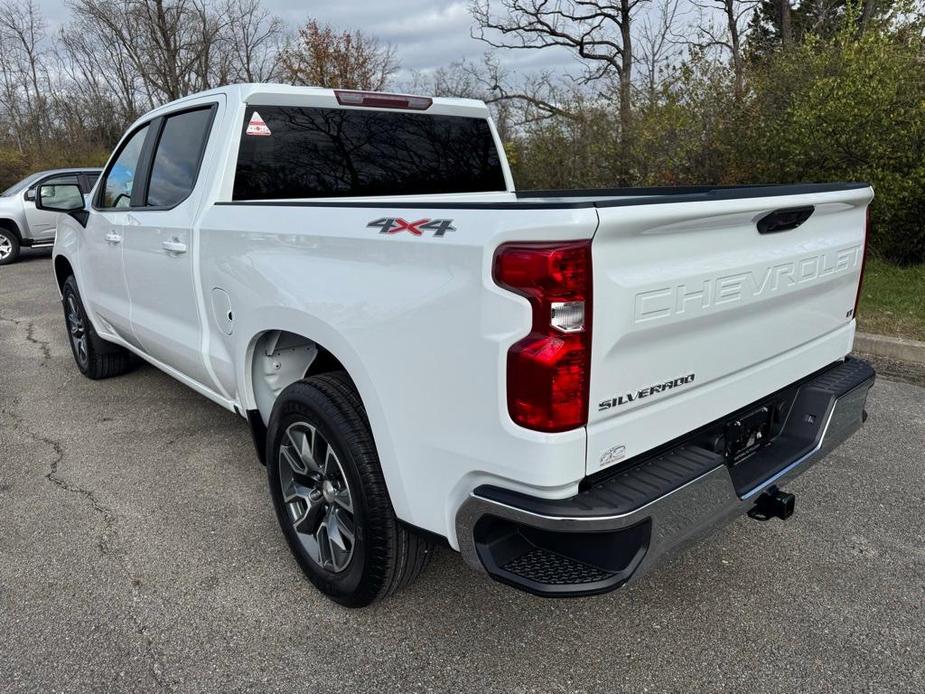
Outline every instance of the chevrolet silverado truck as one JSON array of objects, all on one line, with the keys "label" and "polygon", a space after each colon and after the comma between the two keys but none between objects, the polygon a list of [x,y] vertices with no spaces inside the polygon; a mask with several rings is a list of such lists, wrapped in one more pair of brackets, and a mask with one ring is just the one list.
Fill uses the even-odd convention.
[{"label": "chevrolet silverado truck", "polygon": [[59,225],[52,261],[77,368],[92,380],[124,373],[135,354],[248,422],[283,536],[308,580],[344,605],[361,606],[392,593],[418,576],[440,543],[460,552],[466,563],[498,581],[545,597],[599,594],[638,579],[668,555],[741,513],[760,519],[789,517],[795,498],[782,488],[861,427],[874,372],[867,363],[850,357],[873,191],[863,183],[516,192],[497,132],[483,102],[252,83],[200,93],[156,109],[132,125],[114,152],[86,206],[48,206],[41,186],[38,207],[68,212]]},{"label": "chevrolet silverado truck", "polygon": [[[51,170],[34,173],[0,193],[0,265],[10,264],[17,261],[22,247],[52,247],[57,223],[60,213],[37,209],[35,203],[37,186],[44,185],[48,194],[46,204],[60,207],[83,202],[82,195],[89,193],[101,171],[97,168]],[[74,196],[73,200],[57,199],[55,190],[61,194]],[[78,192],[74,186],[80,191],[81,199],[76,198]],[[54,187],[67,184],[66,188]]]}]

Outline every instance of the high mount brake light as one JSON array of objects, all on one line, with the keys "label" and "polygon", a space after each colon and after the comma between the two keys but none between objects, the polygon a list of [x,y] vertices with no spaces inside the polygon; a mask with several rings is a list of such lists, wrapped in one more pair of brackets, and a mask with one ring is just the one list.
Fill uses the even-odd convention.
[{"label": "high mount brake light", "polygon": [[862,250],[861,269],[858,284],[856,299],[852,316],[853,318],[857,318],[863,283],[869,244],[872,230],[871,211],[869,205],[866,210],[866,221],[864,245]]},{"label": "high mount brake light", "polygon": [[500,246],[494,257],[493,277],[497,285],[528,298],[532,308],[531,333],[510,347],[507,362],[507,397],[510,416],[517,424],[536,431],[561,432],[587,424],[590,374],[592,286],[590,241],[556,243],[511,243]]},{"label": "high mount brake light", "polygon": [[425,97],[371,92],[334,90],[339,105],[414,110],[427,110],[432,104],[432,99]]}]

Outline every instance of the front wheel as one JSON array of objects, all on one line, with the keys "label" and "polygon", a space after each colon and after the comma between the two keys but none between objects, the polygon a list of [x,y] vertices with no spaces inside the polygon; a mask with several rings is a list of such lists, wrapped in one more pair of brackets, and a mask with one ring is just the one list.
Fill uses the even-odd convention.
[{"label": "front wheel", "polygon": [[279,396],[271,414],[267,440],[267,472],[271,496],[280,526],[292,552],[307,578],[333,600],[348,607],[360,607],[392,594],[415,579],[429,562],[433,548],[429,541],[402,526],[393,512],[364,407],[349,377],[341,371],[308,378],[288,386]]},{"label": "front wheel", "polygon": [[89,378],[96,380],[119,375],[129,370],[132,365],[132,357],[128,350],[102,339],[96,332],[85,310],[73,276],[69,276],[65,281],[62,288],[63,305],[70,346],[79,371]]},{"label": "front wheel", "polygon": [[4,228],[0,228],[0,265],[5,265],[15,263],[20,254],[20,243],[18,237],[14,233],[9,230]]}]

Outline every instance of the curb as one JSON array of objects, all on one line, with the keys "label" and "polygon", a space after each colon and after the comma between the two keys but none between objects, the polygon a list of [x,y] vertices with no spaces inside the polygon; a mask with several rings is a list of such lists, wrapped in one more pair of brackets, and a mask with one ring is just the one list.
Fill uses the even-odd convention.
[{"label": "curb", "polygon": [[855,351],[903,362],[921,365],[925,366],[925,342],[903,338],[891,337],[859,332],[855,334],[854,347]]}]

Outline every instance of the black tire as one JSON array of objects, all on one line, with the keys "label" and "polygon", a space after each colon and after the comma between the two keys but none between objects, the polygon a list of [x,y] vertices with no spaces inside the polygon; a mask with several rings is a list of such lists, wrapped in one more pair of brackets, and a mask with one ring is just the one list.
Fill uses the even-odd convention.
[{"label": "black tire", "polygon": [[[330,372],[291,384],[279,396],[272,411],[267,436],[267,471],[271,496],[282,531],[302,571],[317,588],[338,603],[350,607],[361,607],[392,594],[409,584],[422,572],[433,554],[432,542],[409,530],[398,521],[391,504],[364,406],[349,377],[343,372]],[[323,546],[320,540],[312,540],[310,532],[297,533],[294,508],[300,503],[300,497],[291,495],[288,502],[283,499],[283,477],[298,478],[299,486],[306,477],[286,471],[293,467],[281,461],[281,449],[285,444],[288,454],[295,450],[289,433],[300,427],[314,428],[319,437],[311,444],[312,459],[318,457],[323,443],[325,457],[329,449],[335,452],[334,486],[340,484],[336,479],[340,469],[345,477],[354,537],[348,562],[339,570],[323,566],[310,551],[312,545]],[[325,497],[316,496],[315,501],[336,512],[342,511]],[[301,497],[305,510],[303,518],[309,516],[309,497]]]},{"label": "black tire", "polygon": [[19,240],[16,234],[8,229],[4,228],[0,228],[0,244],[6,253],[0,253],[0,266],[11,264],[17,261],[19,257],[21,248]]},{"label": "black tire", "polygon": [[134,363],[131,353],[122,347],[107,341],[99,337],[87,315],[80,296],[75,278],[69,275],[62,287],[63,305],[69,341],[75,361],[80,372],[91,379],[97,380],[120,375],[130,370]]}]

